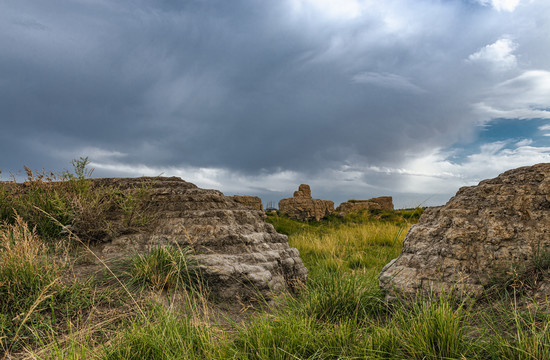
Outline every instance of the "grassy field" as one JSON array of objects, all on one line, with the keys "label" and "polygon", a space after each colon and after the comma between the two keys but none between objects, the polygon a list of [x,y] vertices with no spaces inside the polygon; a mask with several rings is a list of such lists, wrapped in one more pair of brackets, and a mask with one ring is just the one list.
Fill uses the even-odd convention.
[{"label": "grassy field", "polygon": [[[344,219],[334,217],[320,222],[303,223],[272,214],[267,220],[280,232],[289,235],[290,244],[298,249],[310,273],[309,280],[298,294],[283,294],[271,304],[257,303],[252,309],[243,303],[237,308],[209,301],[206,287],[189,256],[187,249],[160,249],[105,268],[101,272],[90,275],[82,271],[91,262],[84,246],[75,243],[59,224],[59,219],[71,223],[77,215],[65,201],[69,196],[58,194],[51,224],[23,198],[11,198],[4,192],[0,233],[0,359],[26,358],[31,359],[541,359],[550,359],[550,310],[536,302],[523,299],[521,308],[513,293],[503,291],[482,302],[460,301],[452,297],[419,299],[415,302],[387,304],[378,286],[377,276],[383,266],[400,253],[402,241],[408,229],[419,218],[419,210],[355,214]],[[70,198],[103,206],[99,200],[89,197],[84,183],[77,183],[84,188],[72,192]],[[50,191],[37,183],[40,190],[29,192],[45,202],[39,191]],[[6,203],[20,211],[11,214]]]}]

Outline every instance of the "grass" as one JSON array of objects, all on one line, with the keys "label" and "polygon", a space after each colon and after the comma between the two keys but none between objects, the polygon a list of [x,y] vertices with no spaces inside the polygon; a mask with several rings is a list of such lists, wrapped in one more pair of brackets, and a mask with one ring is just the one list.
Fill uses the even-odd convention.
[{"label": "grass", "polygon": [[197,291],[201,290],[202,286],[201,276],[198,263],[191,258],[191,250],[187,248],[163,247],[158,247],[145,254],[137,254],[124,262],[121,267],[132,286],[146,286],[155,291],[179,288],[183,288],[192,291]]},{"label": "grass", "polygon": [[94,264],[82,257],[83,248],[78,252],[71,251],[64,229],[78,229],[78,221],[94,223],[73,210],[104,201],[123,210],[129,227],[140,223],[139,206],[146,197],[147,188],[137,191],[126,200],[116,195],[117,189],[104,190],[103,197],[94,198],[87,182],[77,183],[90,173],[77,162],[74,175],[66,180],[71,192],[84,194],[78,207],[68,204],[59,187],[53,193],[46,180],[28,185],[55,197],[44,200],[56,203],[58,215],[69,209],[68,227],[52,222],[58,229],[53,232],[40,225],[39,213],[21,205],[43,197],[24,198],[5,187],[0,188],[0,210],[14,204],[27,211],[25,217],[16,212],[5,211],[0,231],[0,359],[22,358],[37,359],[335,359],[550,359],[550,309],[546,303],[527,298],[518,288],[530,278],[542,279],[548,270],[550,255],[542,250],[531,264],[525,264],[517,276],[505,279],[504,291],[491,294],[490,301],[460,301],[451,294],[419,298],[414,302],[387,304],[378,286],[378,274],[383,266],[400,253],[404,236],[421,211],[367,212],[305,224],[272,214],[268,219],[278,231],[288,234],[290,245],[299,249],[303,260],[310,272],[307,284],[298,293],[281,295],[273,304],[264,304],[254,310],[234,309],[210,301],[204,283],[188,249],[160,247],[143,254],[136,254],[110,269],[109,277],[99,274],[84,278],[74,277],[80,267]]}]

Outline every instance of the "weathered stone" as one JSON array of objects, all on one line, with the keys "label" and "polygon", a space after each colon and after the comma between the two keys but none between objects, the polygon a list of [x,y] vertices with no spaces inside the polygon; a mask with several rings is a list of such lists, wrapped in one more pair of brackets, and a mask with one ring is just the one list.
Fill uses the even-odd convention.
[{"label": "weathered stone", "polygon": [[513,266],[527,264],[533,261],[536,254],[550,249],[550,163],[545,163],[508,171],[493,179],[481,181],[477,186],[461,188],[457,193],[445,206],[426,209],[417,225],[413,226],[405,237],[402,251],[398,258],[387,264],[379,275],[380,285],[387,293],[389,299],[397,294],[413,295],[419,291],[429,291],[439,292],[453,287],[470,295],[479,296],[494,277]]},{"label": "weathered stone", "polygon": [[235,196],[231,196],[231,198],[249,208],[255,210],[261,211],[263,212],[264,210],[261,199],[259,197],[253,196],[237,195],[233,195]]},{"label": "weathered stone", "polygon": [[334,202],[327,200],[313,199],[311,196],[311,191],[309,185],[301,184],[298,190],[294,192],[294,196],[291,198],[286,198],[279,201],[279,211],[296,220],[306,221],[315,219],[317,221],[331,214],[334,210]]},{"label": "weathered stone", "polygon": [[342,203],[336,208],[335,213],[340,216],[344,216],[350,213],[354,212],[358,212],[364,210],[393,210],[393,204],[391,196],[384,196],[365,200],[350,200],[346,202]]},{"label": "weathered stone", "polygon": [[380,205],[381,210],[394,210],[393,201],[392,197],[390,196],[380,196],[382,197],[377,197],[369,199],[368,201],[374,202]]},{"label": "weathered stone", "polygon": [[209,289],[219,298],[229,300],[246,299],[260,295],[269,300],[272,294],[287,289],[291,290],[307,280],[307,270],[303,264],[297,249],[288,246],[288,236],[277,233],[271,224],[265,222],[263,212],[250,209],[249,204],[227,196],[216,190],[201,189],[176,177],[170,178],[141,178],[99,179],[95,180],[96,186],[105,185],[113,185],[123,190],[146,185],[150,194],[148,210],[157,220],[150,231],[119,236],[110,242],[98,245],[100,254],[108,258],[136,252],[144,252],[158,246],[173,245],[192,248],[208,281]]}]

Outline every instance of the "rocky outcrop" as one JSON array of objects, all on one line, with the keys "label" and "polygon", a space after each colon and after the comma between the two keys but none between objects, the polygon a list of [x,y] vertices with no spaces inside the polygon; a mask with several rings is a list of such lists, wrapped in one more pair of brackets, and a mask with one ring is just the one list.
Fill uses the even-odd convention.
[{"label": "rocky outcrop", "polygon": [[364,210],[393,210],[393,202],[391,196],[385,196],[381,197],[378,197],[367,200],[349,200],[346,202],[342,203],[336,208],[335,213],[340,216],[344,216],[350,213],[363,211]]},{"label": "rocky outcrop", "polygon": [[254,210],[262,211],[263,212],[264,210],[261,199],[259,197],[253,196],[237,195],[235,195],[230,197],[239,203],[244,205],[244,206]]},{"label": "rocky outcrop", "polygon": [[445,206],[426,209],[418,224],[412,227],[405,238],[402,251],[398,258],[387,264],[379,275],[380,285],[387,293],[389,299],[397,294],[413,295],[419,291],[429,291],[440,292],[445,289],[455,288],[473,296],[480,296],[489,284],[511,268],[533,264],[538,254],[550,252],[550,164],[546,163],[508,171],[493,179],[481,181],[477,186],[461,188],[457,193]]},{"label": "rocky outcrop", "polygon": [[145,186],[150,200],[146,209],[155,219],[154,223],[148,231],[119,236],[109,242],[97,245],[97,251],[106,258],[117,257],[135,252],[143,252],[158,246],[173,245],[192,248],[204,274],[208,281],[209,288],[216,297],[232,301],[254,297],[260,295],[268,300],[272,293],[294,288],[307,280],[307,271],[302,262],[297,249],[288,246],[288,236],[277,233],[271,224],[264,222],[265,215],[232,197],[224,196],[220,191],[202,189],[179,178],[162,178],[95,179],[95,186],[114,186],[122,191],[133,188]]},{"label": "rocky outcrop", "polygon": [[298,190],[294,192],[294,196],[291,198],[286,198],[279,201],[279,211],[285,214],[290,218],[302,221],[315,220],[319,220],[333,213],[334,211],[334,202],[327,200],[313,199],[311,196],[311,191],[309,185],[301,184]]}]

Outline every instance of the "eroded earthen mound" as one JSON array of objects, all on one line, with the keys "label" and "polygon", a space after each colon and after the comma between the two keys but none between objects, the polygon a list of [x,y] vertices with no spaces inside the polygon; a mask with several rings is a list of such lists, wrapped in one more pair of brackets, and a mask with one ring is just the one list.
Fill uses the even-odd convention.
[{"label": "eroded earthen mound", "polygon": [[550,254],[550,163],[545,163],[508,171],[493,179],[481,181],[477,186],[461,188],[457,193],[445,206],[426,209],[418,224],[412,227],[405,238],[402,252],[399,257],[384,267],[379,277],[381,287],[392,297],[397,293],[413,295],[420,290],[437,292],[454,287],[474,296],[480,295],[496,276],[500,275],[512,266],[532,263],[541,254]]},{"label": "eroded earthen mound", "polygon": [[279,211],[285,214],[290,218],[302,221],[306,221],[315,219],[317,221],[329,215],[334,212],[334,202],[328,200],[312,199],[311,192],[309,185],[305,184],[300,184],[298,191],[295,191],[292,198],[286,198],[279,201]]},{"label": "eroded earthen mound", "polygon": [[100,253],[106,257],[115,257],[136,252],[143,252],[160,245],[176,244],[180,246],[191,246],[213,293],[223,299],[233,300],[254,297],[259,293],[268,300],[273,292],[294,288],[298,283],[307,281],[307,270],[301,260],[297,249],[288,246],[288,236],[277,233],[271,224],[264,222],[265,216],[262,211],[253,209],[234,198],[225,196],[220,191],[203,189],[173,176],[172,178],[145,178],[99,179],[93,181],[97,186],[108,185],[123,190],[143,186],[147,187],[150,199],[147,209],[156,220],[150,231],[119,236],[109,242],[100,245]]}]

